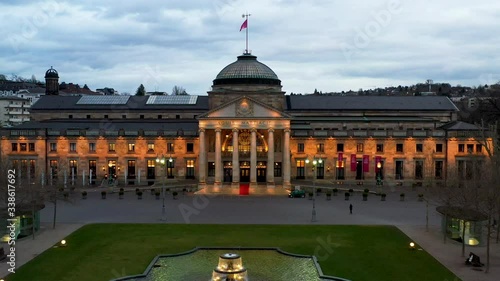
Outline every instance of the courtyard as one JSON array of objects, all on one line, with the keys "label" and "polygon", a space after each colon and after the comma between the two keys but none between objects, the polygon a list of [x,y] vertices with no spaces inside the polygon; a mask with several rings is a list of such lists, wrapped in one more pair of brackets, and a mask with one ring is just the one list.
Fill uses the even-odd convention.
[{"label": "courtyard", "polygon": [[[69,202],[57,202],[57,230],[52,230],[53,205],[48,203],[42,213],[43,228],[36,240],[25,238],[19,242],[19,260],[25,262],[34,259],[7,280],[106,280],[141,273],[156,255],[182,252],[198,246],[278,247],[285,251],[300,254],[317,255],[324,273],[352,280],[493,280],[494,273],[498,268],[494,266],[490,274],[473,271],[463,265],[463,259],[460,255],[460,244],[450,241],[444,245],[439,230],[440,218],[433,205],[429,207],[429,232],[425,231],[426,203],[418,201],[416,192],[408,192],[404,202],[399,200],[399,191],[386,190],[388,194],[385,202],[380,201],[380,197],[370,193],[367,201],[362,201],[361,193],[354,193],[349,202],[345,200],[342,192],[328,200],[324,192],[314,199],[317,222],[311,222],[313,201],[306,198],[288,198],[284,196],[253,196],[180,194],[175,201],[170,193],[166,195],[166,222],[162,220],[162,201],[146,191],[140,201],[133,190],[126,192],[123,199],[119,199],[117,193],[108,194],[106,199],[101,199],[101,188],[88,191],[88,199],[82,200],[79,192],[72,195]],[[50,248],[62,238],[68,240],[68,248]],[[409,251],[408,244],[414,240],[423,250]],[[484,247],[470,249],[483,257]],[[353,215],[349,214],[349,204],[353,204]],[[498,262],[498,256],[494,255],[492,262]],[[460,279],[450,272],[446,267],[452,270]],[[85,226],[72,234],[79,226]]]}]

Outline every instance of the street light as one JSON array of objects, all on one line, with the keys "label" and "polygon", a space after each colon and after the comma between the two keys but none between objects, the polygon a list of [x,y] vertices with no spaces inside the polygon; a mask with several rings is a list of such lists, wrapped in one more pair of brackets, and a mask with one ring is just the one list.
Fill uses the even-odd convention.
[{"label": "street light", "polygon": [[[313,201],[312,213],[311,222],[316,222],[316,212],[315,203],[316,193],[315,182],[317,175],[317,165],[322,163],[322,161],[321,157],[318,159],[316,159],[316,155],[312,162],[313,166],[313,172],[314,170],[313,177],[313,197],[312,201]],[[310,163],[309,159],[307,158],[305,162],[308,164]]]},{"label": "street light", "polygon": [[[163,221],[167,221],[166,215],[165,200],[165,190],[166,174],[166,170],[162,168],[165,166],[166,162],[164,155],[162,155],[159,158],[157,154],[156,162],[160,164],[164,173],[163,177],[162,190],[162,215],[161,220]],[[170,162],[172,162],[172,158],[170,156],[169,161]]]}]

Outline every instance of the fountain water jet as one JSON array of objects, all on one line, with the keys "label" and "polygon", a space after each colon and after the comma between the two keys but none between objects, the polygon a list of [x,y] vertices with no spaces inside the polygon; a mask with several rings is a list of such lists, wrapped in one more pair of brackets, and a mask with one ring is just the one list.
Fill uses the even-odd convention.
[{"label": "fountain water jet", "polygon": [[238,254],[230,253],[225,253],[220,256],[218,266],[214,270],[212,276],[212,281],[248,281],[247,272],[246,268],[243,267],[241,258]]}]

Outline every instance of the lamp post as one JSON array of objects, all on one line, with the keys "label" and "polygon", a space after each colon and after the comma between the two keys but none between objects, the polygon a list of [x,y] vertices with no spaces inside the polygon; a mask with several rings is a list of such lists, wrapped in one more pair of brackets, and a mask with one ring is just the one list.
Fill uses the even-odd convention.
[{"label": "lamp post", "polygon": [[[312,162],[313,176],[313,197],[312,202],[313,200],[312,213],[311,222],[316,222],[316,210],[315,205],[316,191],[315,182],[317,175],[317,167],[318,163],[322,163],[322,159],[320,158],[318,159],[317,160],[315,156]],[[308,158],[306,160],[306,164],[309,164],[310,162]]]},{"label": "lamp post", "polygon": [[[156,162],[161,165],[163,172],[162,194],[162,215],[161,219],[162,221],[166,221],[167,220],[166,216],[165,199],[165,190],[166,174],[166,170],[164,169],[166,162],[164,155],[161,155],[161,157],[158,157],[157,155]],[[169,162],[173,161],[172,160],[170,157]]]}]

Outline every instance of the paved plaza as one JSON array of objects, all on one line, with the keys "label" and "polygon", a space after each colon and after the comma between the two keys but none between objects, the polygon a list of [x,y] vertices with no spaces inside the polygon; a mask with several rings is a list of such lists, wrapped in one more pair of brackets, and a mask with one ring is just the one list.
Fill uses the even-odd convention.
[{"label": "paved plaza", "polygon": [[[426,202],[418,202],[416,192],[407,192],[405,201],[401,203],[398,191],[385,190],[387,197],[385,202],[381,202],[380,197],[370,193],[367,201],[362,201],[361,193],[355,193],[348,202],[344,198],[344,192],[339,192],[338,196],[333,196],[327,201],[325,193],[319,194],[314,201],[316,213],[316,221],[312,222],[313,201],[306,198],[287,198],[285,190],[273,191],[271,195],[264,193],[252,196],[243,196],[228,194],[196,194],[179,192],[178,198],[174,200],[172,194],[168,193],[165,198],[165,211],[167,222],[162,221],[163,215],[162,209],[163,199],[158,200],[149,192],[145,192],[141,201],[132,189],[125,193],[124,199],[118,199],[118,193],[108,194],[106,199],[101,199],[101,189],[89,190],[88,198],[83,201],[79,192],[75,192],[68,202],[59,201],[57,207],[58,213],[56,230],[52,230],[53,204],[48,203],[42,213],[42,228],[35,241],[30,237],[18,241],[18,267],[26,262],[81,226],[90,223],[127,223],[230,224],[314,224],[371,225],[396,225],[418,244],[465,281],[496,281],[500,272],[500,248],[498,244],[492,244],[492,266],[490,274],[479,271],[475,271],[464,265],[465,258],[461,257],[461,243],[449,240],[444,244],[439,229],[441,219],[433,204],[429,205],[429,232],[425,228]],[[484,263],[486,247],[466,247],[466,253],[472,251],[480,256]],[[7,266],[2,262],[0,269],[5,276]],[[349,214],[349,204],[353,204],[353,215]]]}]

